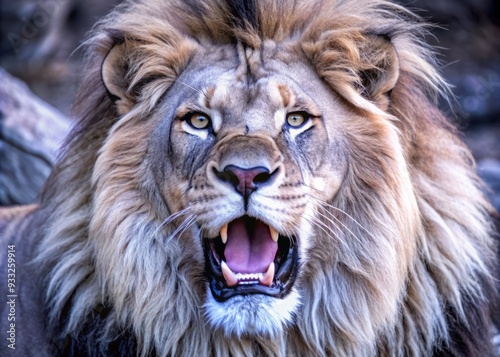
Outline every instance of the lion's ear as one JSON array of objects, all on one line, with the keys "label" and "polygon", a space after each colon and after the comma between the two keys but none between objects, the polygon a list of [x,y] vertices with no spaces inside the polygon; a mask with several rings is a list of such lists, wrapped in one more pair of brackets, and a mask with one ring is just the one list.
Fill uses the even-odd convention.
[{"label": "lion's ear", "polygon": [[124,43],[120,43],[113,46],[105,58],[102,67],[101,73],[103,82],[112,100],[116,106],[117,111],[121,116],[131,110],[134,103],[134,99],[130,94],[128,90],[129,84],[127,78],[127,55],[126,46]]},{"label": "lion's ear", "polygon": [[399,77],[399,61],[395,47],[387,36],[373,35],[369,35],[370,38],[369,45],[362,49],[361,53],[363,60],[367,65],[367,69],[361,70],[360,75],[362,80],[362,84],[365,90],[365,94],[384,111],[388,109],[390,100],[390,93],[395,86]]}]

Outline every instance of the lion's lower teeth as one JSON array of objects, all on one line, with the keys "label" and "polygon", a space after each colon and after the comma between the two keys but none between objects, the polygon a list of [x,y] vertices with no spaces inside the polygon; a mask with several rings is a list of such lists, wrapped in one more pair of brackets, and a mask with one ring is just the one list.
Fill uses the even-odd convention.
[{"label": "lion's lower teeth", "polygon": [[258,274],[243,274],[239,273],[235,275],[240,282],[250,280],[257,281],[264,276],[260,273]]},{"label": "lion's lower teeth", "polygon": [[223,276],[226,281],[227,285],[231,287],[241,284],[261,284],[267,286],[271,286],[273,281],[274,277],[275,270],[274,263],[271,263],[269,267],[265,273],[252,273],[248,274],[240,273],[235,273],[231,271],[231,270],[223,260],[221,263],[221,269]]}]

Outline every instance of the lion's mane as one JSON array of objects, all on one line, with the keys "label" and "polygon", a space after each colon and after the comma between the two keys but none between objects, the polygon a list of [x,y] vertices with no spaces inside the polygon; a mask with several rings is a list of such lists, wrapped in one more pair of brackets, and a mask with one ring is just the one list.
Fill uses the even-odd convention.
[{"label": "lion's mane", "polygon": [[[437,72],[433,55],[423,41],[424,24],[403,8],[381,0],[319,1],[167,1],[127,1],[99,23],[86,44],[88,51],[87,65],[75,109],[78,120],[44,192],[41,205],[45,221],[38,259],[48,272],[46,298],[49,326],[67,353],[123,353],[136,350],[139,355],[154,353],[163,356],[244,356],[263,355],[300,356],[422,355],[483,355],[491,342],[494,284],[491,272],[494,256],[489,207],[482,194],[470,154],[436,105],[436,97],[448,93],[447,85]],[[156,238],[162,220],[171,214],[158,193],[150,192],[138,178],[149,177],[147,164],[141,161],[147,144],[147,130],[140,131],[141,119],[149,115],[189,62],[191,48],[198,42],[229,44],[240,42],[257,49],[266,40],[295,43],[324,82],[372,123],[363,137],[352,137],[351,164],[341,189],[331,204],[353,217],[338,216],[355,236],[364,238],[364,246],[351,241],[342,253],[342,262],[320,267],[311,262],[301,293],[302,306],[291,328],[276,336],[227,336],[208,325],[201,309],[205,293],[202,269],[191,263],[193,259],[204,259],[181,240],[167,239],[162,246]],[[127,97],[117,102],[102,84],[102,62],[116,43],[127,47]],[[378,89],[367,87],[386,63],[385,52],[372,43],[380,38],[389,41],[397,54],[399,75],[389,95],[366,99],[366,92],[376,93]],[[388,118],[397,135],[392,142],[378,140]],[[402,150],[397,160],[384,156],[387,147],[399,141]],[[312,247],[308,259],[313,262],[324,253],[323,246]],[[404,173],[405,186],[394,172]],[[378,268],[392,263],[393,271]],[[364,128],[345,129],[346,135]],[[121,112],[126,114],[116,126]],[[356,165],[358,158],[365,166]]]}]

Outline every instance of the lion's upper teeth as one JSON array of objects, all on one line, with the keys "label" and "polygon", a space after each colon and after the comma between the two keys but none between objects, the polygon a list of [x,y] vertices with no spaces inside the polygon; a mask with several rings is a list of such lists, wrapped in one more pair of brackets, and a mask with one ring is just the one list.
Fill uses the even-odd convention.
[{"label": "lion's upper teeth", "polygon": [[275,243],[276,241],[277,243],[279,236],[279,234],[277,230],[276,230],[271,226],[269,226],[270,233],[271,237]]},{"label": "lion's upper teeth", "polygon": [[225,224],[220,230],[220,234],[222,242],[225,244],[226,244],[227,240],[227,238],[228,224]]}]

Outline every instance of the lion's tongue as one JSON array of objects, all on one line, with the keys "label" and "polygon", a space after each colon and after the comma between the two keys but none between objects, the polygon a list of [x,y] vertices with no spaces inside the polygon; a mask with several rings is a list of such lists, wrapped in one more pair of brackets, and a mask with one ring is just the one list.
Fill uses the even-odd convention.
[{"label": "lion's tongue", "polygon": [[266,272],[271,263],[274,261],[278,247],[277,243],[272,240],[269,227],[260,221],[249,217],[243,217],[229,223],[228,228],[227,241],[224,252],[227,264],[232,271],[236,273],[261,273]]}]

